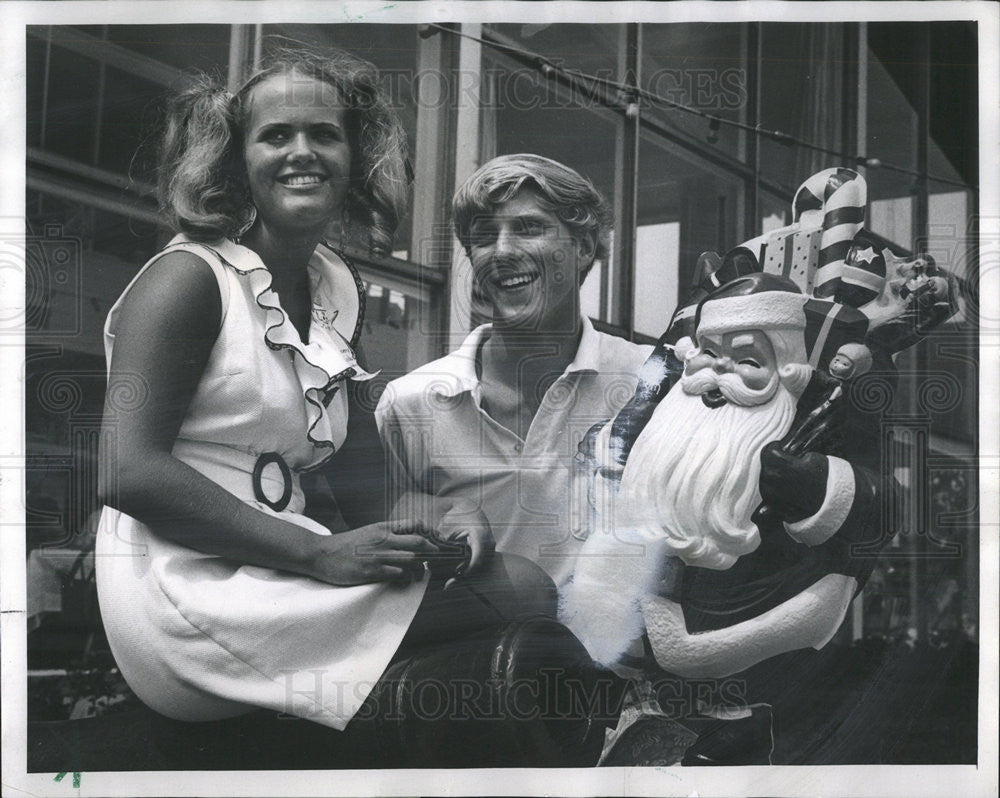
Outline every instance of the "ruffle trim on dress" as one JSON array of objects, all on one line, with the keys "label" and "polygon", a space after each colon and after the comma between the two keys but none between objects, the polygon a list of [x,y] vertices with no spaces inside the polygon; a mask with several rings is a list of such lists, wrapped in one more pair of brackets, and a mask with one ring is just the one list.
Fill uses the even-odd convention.
[{"label": "ruffle trim on dress", "polygon": [[[261,266],[248,269],[238,267],[215,247],[181,239],[167,248],[187,248],[192,245],[207,251],[235,273],[248,280],[257,305],[265,314],[264,342],[269,348],[276,351],[287,350],[293,354],[292,363],[307,405],[307,440],[316,447],[331,450],[326,459],[337,450],[323,398],[334,384],[345,379],[366,380],[375,376],[358,366],[352,343],[348,341],[334,328],[315,324],[310,316],[310,342],[305,345],[281,306],[277,293],[273,291],[271,273],[261,261]],[[363,321],[364,295],[357,271],[349,265],[344,257],[326,245],[346,266],[359,290],[359,314],[352,339],[356,342]],[[309,267],[320,270],[321,275],[335,267],[324,258],[317,259],[314,254]],[[249,255],[260,262],[256,254],[247,249]],[[226,240],[224,246],[241,246]],[[325,421],[326,430],[316,430]]]},{"label": "ruffle trim on dress", "polygon": [[352,349],[356,348],[359,342],[366,311],[366,294],[365,287],[358,269],[354,265],[341,251],[326,240],[321,240],[321,245],[330,250],[347,268],[354,281],[359,303],[358,313],[354,329],[349,342]]}]

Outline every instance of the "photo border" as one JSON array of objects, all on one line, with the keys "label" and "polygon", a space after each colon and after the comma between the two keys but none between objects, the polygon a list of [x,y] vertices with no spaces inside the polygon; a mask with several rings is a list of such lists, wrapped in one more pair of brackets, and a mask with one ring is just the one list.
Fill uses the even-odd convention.
[{"label": "photo border", "polygon": [[[810,767],[525,769],[483,770],[171,771],[82,774],[77,788],[70,777],[56,780],[56,774],[26,773],[26,683],[25,550],[23,508],[24,337],[10,334],[0,339],[0,417],[8,421],[0,440],[0,576],[2,684],[3,795],[16,796],[289,795],[710,795],[975,796],[997,793],[998,578],[1000,513],[1000,328],[980,330],[979,408],[980,576],[979,766],[818,766]],[[25,26],[44,24],[218,24],[290,22],[310,23],[553,22],[587,18],[588,22],[902,21],[970,20],[979,22],[980,295],[994,312],[982,315],[996,325],[1000,308],[1000,233],[998,108],[1000,6],[986,2],[774,2],[759,0],[737,3],[687,2],[654,3],[510,2],[250,2],[62,2],[0,2],[0,46],[3,74],[0,102],[6,116],[0,134],[0,235],[23,236],[25,173]],[[0,274],[0,319],[24,310],[23,284],[10,271]]]}]

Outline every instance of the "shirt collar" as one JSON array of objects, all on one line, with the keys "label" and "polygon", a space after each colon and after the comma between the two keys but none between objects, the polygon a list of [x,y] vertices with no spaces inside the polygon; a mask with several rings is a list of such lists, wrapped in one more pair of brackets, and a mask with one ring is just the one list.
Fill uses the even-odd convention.
[{"label": "shirt collar", "polygon": [[487,323],[475,328],[466,338],[457,350],[445,356],[441,362],[449,378],[434,382],[430,389],[442,397],[453,397],[466,391],[477,392],[479,381],[476,372],[476,361],[478,350],[491,329],[491,325]]},{"label": "shirt collar", "polygon": [[600,338],[591,321],[587,316],[582,315],[582,334],[575,357],[567,368],[565,373],[569,373],[581,371],[589,371],[598,372],[600,368]]},{"label": "shirt collar", "polygon": [[[445,360],[449,367],[450,379],[435,383],[432,387],[435,393],[445,397],[453,397],[467,391],[478,394],[480,382],[476,372],[476,361],[481,345],[492,329],[492,324],[486,323],[474,329],[466,338],[457,350],[446,356]],[[588,316],[583,316],[581,338],[574,359],[567,367],[565,373],[590,371],[595,372],[599,371],[600,357],[600,338]]]}]

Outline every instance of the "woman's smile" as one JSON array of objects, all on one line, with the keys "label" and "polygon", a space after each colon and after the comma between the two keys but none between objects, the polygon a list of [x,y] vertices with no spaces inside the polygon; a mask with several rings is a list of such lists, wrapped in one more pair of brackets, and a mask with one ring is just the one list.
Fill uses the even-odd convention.
[{"label": "woman's smile", "polygon": [[294,174],[290,175],[285,175],[278,178],[278,182],[287,187],[296,189],[317,187],[327,180],[325,176],[314,174]]}]

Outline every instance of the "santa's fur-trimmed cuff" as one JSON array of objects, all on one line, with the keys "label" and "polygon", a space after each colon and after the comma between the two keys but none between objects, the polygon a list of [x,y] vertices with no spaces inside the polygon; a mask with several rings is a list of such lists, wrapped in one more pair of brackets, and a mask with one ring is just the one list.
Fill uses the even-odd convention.
[{"label": "santa's fur-trimmed cuff", "polygon": [[855,479],[852,467],[847,461],[837,457],[827,456],[828,472],[825,499],[819,511],[813,515],[794,523],[786,523],[785,527],[789,535],[799,542],[809,546],[814,546],[824,543],[838,531],[846,519],[853,505],[855,493]]}]

